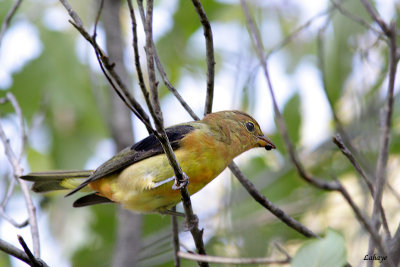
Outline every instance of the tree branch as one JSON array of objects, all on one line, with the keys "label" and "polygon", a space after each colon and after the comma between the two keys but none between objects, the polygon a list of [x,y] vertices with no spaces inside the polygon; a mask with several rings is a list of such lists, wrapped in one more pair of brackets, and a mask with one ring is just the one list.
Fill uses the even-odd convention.
[{"label": "tree branch", "polygon": [[34,258],[35,262],[39,265],[32,265],[32,261],[24,251],[19,249],[11,244],[5,241],[0,239],[0,250],[3,251],[8,254],[32,266],[48,267],[48,265],[42,260],[38,258]]},{"label": "tree branch", "polygon": [[[104,74],[112,87],[118,95],[132,112],[143,122],[149,132],[154,133],[154,130],[151,126],[149,118],[144,110],[141,106],[132,95],[127,88],[125,84],[121,79],[114,69],[115,64],[111,63],[109,59],[93,38],[89,34],[85,29],[80,18],[77,14],[72,8],[69,4],[67,0],[59,0],[66,9],[73,20],[74,21],[69,21],[93,47],[100,66]],[[119,87],[117,89],[116,83]],[[105,71],[107,69],[108,73]],[[109,73],[111,77],[107,74]]]},{"label": "tree branch", "polygon": [[205,105],[204,114],[205,115],[212,112],[212,108],[214,91],[215,64],[214,54],[213,39],[212,31],[210,23],[204,10],[200,0],[191,0],[199,17],[200,21],[202,25],[205,38],[206,46],[206,52],[207,74],[207,92]]},{"label": "tree branch", "polygon": [[339,181],[334,182],[328,182],[318,179],[313,178],[310,174],[307,173],[299,160],[292,143],[288,135],[287,128],[279,110],[270,78],[265,56],[263,50],[262,42],[253,20],[251,17],[245,0],[241,0],[242,8],[246,18],[251,38],[256,50],[257,56],[263,69],[273,103],[275,113],[279,130],[283,138],[286,147],[289,153],[291,159],[298,173],[304,180],[320,189],[340,192],[350,205],[359,221],[369,233],[372,239],[377,245],[379,250],[382,255],[388,255],[381,239],[377,232],[372,228],[368,219],[360,213],[360,211],[351,198],[345,189],[340,183]]},{"label": "tree branch", "polygon": [[[19,184],[25,200],[31,232],[34,252],[35,256],[40,257],[40,249],[39,234],[36,215],[36,209],[33,203],[30,195],[30,191],[28,187],[27,182],[18,178],[23,174],[23,170],[20,164],[22,153],[19,153],[20,157],[18,158],[12,149],[9,140],[6,136],[0,122],[0,138],[3,143],[5,149],[5,153],[12,167],[13,171],[13,175]],[[9,92],[6,94],[6,98],[12,105],[17,115],[22,117],[18,118],[20,122],[21,132],[21,144],[24,145],[25,131],[23,125],[23,121],[21,109],[18,103],[13,94]],[[22,146],[20,150],[24,150],[24,146]]]},{"label": "tree branch", "polygon": [[294,165],[300,177],[304,179],[307,182],[313,185],[318,188],[326,190],[339,190],[337,183],[329,182],[319,179],[314,178],[308,173],[307,173],[299,159],[295,150],[294,146],[289,137],[287,127],[279,110],[272,84],[270,78],[265,55],[261,39],[259,33],[255,24],[250,14],[245,0],[241,0],[242,9],[244,13],[246,20],[246,24],[248,28],[250,36],[256,51],[256,53],[264,73],[272,100],[278,128],[281,134],[284,141],[285,146]]},{"label": "tree branch", "polygon": [[240,170],[238,166],[233,162],[228,166],[232,172],[243,186],[254,199],[272,213],[278,218],[290,227],[292,228],[306,237],[318,237],[318,235],[314,233],[306,227],[287,214],[282,210],[276,206],[257,190],[253,183],[250,182]]},{"label": "tree branch", "polygon": [[[389,41],[389,77],[387,99],[384,111],[384,116],[382,120],[381,130],[380,147],[377,163],[376,172],[374,199],[373,215],[378,211],[382,201],[383,190],[386,184],[387,177],[386,172],[389,150],[390,134],[391,130],[393,109],[394,97],[394,90],[396,71],[398,62],[396,37],[397,33],[395,21],[392,22],[390,26],[386,24],[380,16],[371,5],[368,0],[361,0],[365,8],[372,18],[379,26],[388,39]],[[378,232],[381,224],[377,216],[373,216],[374,230]],[[369,245],[368,253],[373,253],[374,249],[374,245],[371,238]],[[397,263],[391,262],[390,254],[389,257],[389,261],[393,266]],[[391,242],[395,244],[395,241]]]},{"label": "tree branch", "polygon": [[[180,259],[178,256],[178,252],[180,251],[179,238],[179,229],[177,216],[171,216],[172,231],[172,235],[174,251],[174,267],[180,267],[181,265]],[[172,209],[173,212],[176,212],[176,207],[175,205]]]},{"label": "tree branch", "polygon": [[379,30],[373,27],[366,21],[362,18],[352,13],[347,10],[342,6],[340,1],[330,0],[331,4],[344,16],[357,23],[367,29],[372,31],[379,36],[379,39],[383,39],[384,36],[382,34]]},{"label": "tree branch", "polygon": [[373,20],[377,23],[385,35],[389,37],[390,34],[391,36],[391,29],[389,29],[389,27],[382,19],[369,2],[368,0],[361,0],[365,8],[370,15]]},{"label": "tree branch", "polygon": [[[366,184],[370,192],[372,197],[374,196],[374,188],[370,180],[367,176],[365,172],[354,157],[350,150],[346,147],[341,138],[339,134],[337,134],[337,135],[333,137],[333,141],[348,159],[356,170],[361,176]],[[383,208],[381,204],[379,206],[379,212],[382,218],[382,220],[386,234],[387,234],[388,238],[390,238],[390,233],[385,213]]]},{"label": "tree branch", "polygon": [[1,44],[6,31],[12,19],[19,7],[22,2],[22,0],[17,0],[11,8],[4,19],[4,20],[2,23],[0,33],[0,46],[1,48]]},{"label": "tree branch", "polygon": [[[177,189],[180,189],[182,201],[188,226],[193,238],[199,254],[206,254],[203,239],[202,240],[203,230],[198,229],[198,218],[193,212],[193,211],[188,190],[186,186],[188,182],[188,178],[183,172],[177,161],[167,137],[163,124],[163,118],[158,96],[157,82],[156,80],[154,62],[154,51],[152,31],[153,1],[149,0],[146,3],[146,14],[144,24],[146,39],[146,44],[145,49],[147,61],[147,66],[151,96],[151,104],[149,108],[155,124],[158,135],[159,133],[158,139],[162,145],[170,164],[172,167],[175,175],[176,181],[175,185]],[[199,262],[199,266],[208,266],[207,262]],[[138,5],[142,5],[141,1],[139,1]]]},{"label": "tree branch", "polygon": [[285,259],[279,260],[268,258],[233,258],[214,256],[206,255],[202,255],[184,252],[179,250],[178,255],[181,258],[197,261],[202,261],[211,263],[224,264],[236,264],[240,265],[245,264],[286,264],[290,263],[290,257],[286,257]]}]

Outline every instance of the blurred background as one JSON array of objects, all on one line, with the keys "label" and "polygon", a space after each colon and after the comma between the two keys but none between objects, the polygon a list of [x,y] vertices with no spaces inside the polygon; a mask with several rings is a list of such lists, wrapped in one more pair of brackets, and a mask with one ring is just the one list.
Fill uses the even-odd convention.
[{"label": "blurred background", "polygon": [[[254,1],[248,3],[260,31],[277,100],[292,139],[306,169],[316,177],[329,180],[336,177],[345,185],[354,200],[366,214],[371,215],[372,201],[368,190],[353,167],[331,141],[339,122],[353,145],[353,152],[372,180],[374,176],[379,146],[380,113],[387,93],[388,49],[361,3],[354,0],[332,1]],[[69,22],[68,13],[57,0],[24,0],[0,43],[0,98],[10,91],[15,95],[22,109],[27,128],[28,140],[23,166],[25,172],[61,169],[94,169],[118,151],[109,126],[112,109],[107,81],[101,72],[92,49]],[[300,178],[290,161],[275,123],[272,104],[264,76],[248,33],[240,2],[232,0],[202,2],[212,26],[216,63],[215,92],[213,111],[236,109],[251,113],[278,148],[271,153],[257,148],[238,157],[236,161],[242,170],[265,196],[314,232],[322,235],[333,228],[343,239],[346,260],[354,266],[363,265],[368,246],[368,236],[341,195],[312,187]],[[274,244],[279,243],[292,257],[307,239],[287,226],[258,204],[226,169],[222,174],[192,198],[194,211],[198,214],[204,231],[207,254],[234,257],[283,257]],[[33,193],[34,202],[37,206],[42,257],[51,266],[111,266],[117,240],[118,212],[114,205],[100,205],[88,208],[74,209],[71,205],[76,197],[64,198],[62,193],[39,195]],[[155,4],[153,30],[156,47],[168,77],[182,96],[199,116],[203,115],[206,87],[205,45],[202,27],[190,0],[157,0]],[[171,266],[173,262],[170,216],[140,215],[141,223],[134,227],[139,236],[137,258],[139,266]],[[383,202],[390,229],[394,232],[400,219],[399,201],[400,131],[398,86],[396,86],[394,117],[387,174],[389,186],[385,189]],[[137,99],[144,105],[136,77],[133,58],[131,22],[126,1],[121,1],[120,19],[123,41],[123,64],[127,71],[128,83]],[[166,126],[192,120],[159,79],[161,102]],[[21,148],[17,118],[10,105],[0,105],[1,122],[14,150]],[[87,29],[92,31],[99,1],[83,1],[71,0],[70,4],[77,11]],[[381,0],[372,3],[386,22],[394,20],[399,24],[399,1]],[[15,234],[21,234],[30,245],[29,227],[17,229],[0,218],[0,238],[19,246]],[[7,207],[7,213],[17,221],[26,220],[26,210],[21,193],[17,189]],[[0,198],[4,197],[9,184],[11,168],[0,144]],[[146,128],[132,115],[133,143],[147,136]],[[142,65],[145,70],[144,31],[137,12],[139,43]],[[26,266],[21,262],[0,252],[0,266]],[[107,39],[104,22],[99,23],[97,40],[105,50]],[[0,0],[0,22],[4,19],[14,1]],[[189,249],[195,249],[190,233],[181,231],[180,240]],[[183,266],[193,266],[193,262],[183,260]]]}]

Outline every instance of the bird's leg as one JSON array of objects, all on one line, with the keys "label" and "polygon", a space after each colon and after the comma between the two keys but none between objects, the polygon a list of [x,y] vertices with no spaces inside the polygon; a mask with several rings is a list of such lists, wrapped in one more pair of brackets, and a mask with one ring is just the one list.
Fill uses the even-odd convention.
[{"label": "bird's leg", "polygon": [[178,190],[188,185],[189,183],[189,178],[183,171],[183,181],[179,184],[178,185],[175,178],[175,181],[172,187],[173,190]]},{"label": "bird's leg", "polygon": [[167,209],[163,209],[158,211],[160,212],[158,213],[165,215],[177,216],[181,217],[185,217],[185,214],[180,212],[175,211]]}]

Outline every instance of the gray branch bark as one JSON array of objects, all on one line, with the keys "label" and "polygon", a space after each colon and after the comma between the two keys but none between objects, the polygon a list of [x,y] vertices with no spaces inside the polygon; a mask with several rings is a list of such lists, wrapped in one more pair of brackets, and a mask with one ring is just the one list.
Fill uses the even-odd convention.
[{"label": "gray branch bark", "polygon": [[[135,266],[138,259],[137,257],[140,246],[141,226],[141,215],[119,208],[118,211],[118,228],[116,244],[112,266],[116,267]],[[120,76],[123,81],[128,87],[130,83],[128,74],[123,61],[123,50],[124,46],[121,32],[120,17],[121,1],[117,0],[105,0],[104,5],[104,9],[102,15],[104,27],[106,34],[107,53],[111,61],[115,63],[115,70]],[[121,100],[110,88],[109,93],[112,106],[112,117],[108,118],[112,136],[117,145],[117,149],[120,150],[132,144],[133,140],[132,124],[130,118],[130,112],[121,101]]]}]

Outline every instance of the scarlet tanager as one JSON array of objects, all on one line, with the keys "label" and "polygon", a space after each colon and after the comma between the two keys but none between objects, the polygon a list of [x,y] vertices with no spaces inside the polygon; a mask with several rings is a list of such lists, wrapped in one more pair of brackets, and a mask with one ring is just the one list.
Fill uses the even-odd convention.
[{"label": "scarlet tanager", "polygon": [[[108,202],[120,203],[127,209],[137,212],[148,213],[156,212],[163,213],[169,213],[171,207],[180,202],[180,191],[172,188],[174,184],[174,172],[157,138],[152,134],[130,147],[126,148],[104,163],[95,170],[81,171],[69,171],[35,172],[21,177],[22,179],[34,182],[33,190],[37,192],[44,192],[63,189],[73,189],[68,196],[80,190],[93,192],[80,198],[74,202],[73,207],[79,207]],[[222,111],[209,114],[202,120],[179,124],[165,129],[167,135],[179,163],[183,171],[189,178],[188,190],[190,194],[194,194],[219,175],[236,156],[254,147],[263,147],[268,150],[274,149],[275,145],[262,132],[258,123],[249,115],[240,111]]]}]

